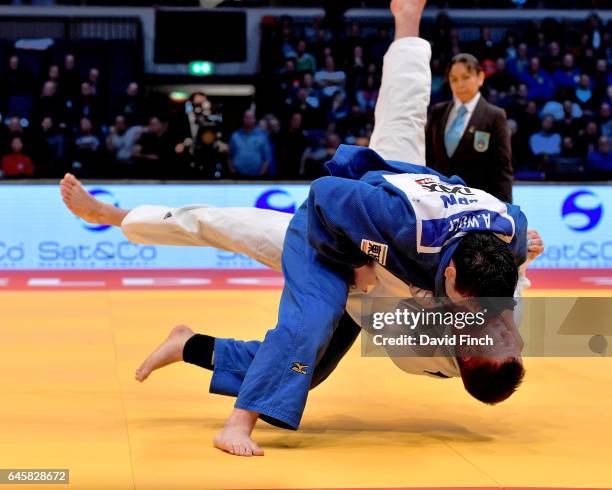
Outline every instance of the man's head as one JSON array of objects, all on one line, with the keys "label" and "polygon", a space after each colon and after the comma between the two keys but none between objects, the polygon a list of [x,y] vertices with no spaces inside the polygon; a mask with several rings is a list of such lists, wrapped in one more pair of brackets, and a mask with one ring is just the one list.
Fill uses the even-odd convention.
[{"label": "man's head", "polygon": [[19,133],[23,132],[23,127],[21,123],[21,120],[17,117],[11,117],[7,123],[8,130],[12,133]]},{"label": "man's head", "polygon": [[64,59],[64,68],[67,70],[71,70],[75,68],[75,59],[74,55],[70,54],[67,54]]},{"label": "man's head", "polygon": [[127,87],[126,92],[129,97],[135,97],[138,95],[139,91],[139,85],[135,82],[131,82]]},{"label": "man's head", "polygon": [[492,233],[488,232],[470,232],[462,239],[453,256],[451,262],[444,272],[447,296],[453,301],[460,301],[466,298],[481,297],[495,298],[500,297],[513,297],[518,280],[518,268],[508,245]]},{"label": "man's head", "polygon": [[80,129],[82,133],[87,135],[91,133],[93,129],[93,125],[90,119],[83,117],[80,121]]},{"label": "man's head", "polygon": [[48,76],[49,80],[54,81],[58,80],[60,76],[60,72],[59,67],[58,65],[50,65],[48,71]]},{"label": "man's head", "polygon": [[493,405],[506,400],[515,392],[522,382],[525,372],[522,361],[521,354],[524,344],[522,339],[514,323],[512,311],[506,310],[501,314],[489,319],[484,326],[477,331],[470,331],[471,338],[482,337],[487,337],[492,345],[478,345],[458,346],[457,358],[464,386],[469,393],[481,402]]},{"label": "man's head", "polygon": [[165,128],[164,124],[160,118],[156,116],[154,116],[149,119],[148,130],[148,132],[157,136],[162,136],[164,132]]},{"label": "man's head", "polygon": [[257,121],[255,112],[251,110],[248,110],[244,112],[243,117],[243,128],[248,131],[252,130],[256,127]]},{"label": "man's head", "polygon": [[21,137],[16,136],[11,139],[11,143],[10,144],[11,150],[15,153],[20,153],[23,149],[24,146]]},{"label": "man's head", "polygon": [[120,135],[124,134],[126,132],[127,128],[126,120],[124,115],[117,115],[115,118],[115,131]]},{"label": "man's head", "polygon": [[464,361],[459,358],[460,372],[465,389],[475,398],[480,401],[487,404],[494,405],[508,399],[518,388],[522,382],[525,372],[524,368],[520,359],[513,358],[509,358],[503,361],[494,359],[484,358],[473,358],[469,361]]},{"label": "man's head", "polygon": [[55,82],[51,81],[48,81],[44,83],[42,90],[41,97],[52,97],[56,95],[56,86]]},{"label": "man's head", "polygon": [[555,121],[553,117],[549,115],[545,115],[543,119],[542,120],[542,128],[543,132],[548,133],[549,133],[553,130]]}]

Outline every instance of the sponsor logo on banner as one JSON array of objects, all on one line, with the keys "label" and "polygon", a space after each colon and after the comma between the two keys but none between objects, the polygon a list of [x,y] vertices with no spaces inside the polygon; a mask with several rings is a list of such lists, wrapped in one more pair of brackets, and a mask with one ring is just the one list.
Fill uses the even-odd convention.
[{"label": "sponsor logo on banner", "polygon": [[570,194],[563,203],[562,208],[562,217],[567,227],[572,230],[578,232],[587,232],[598,226],[602,219],[604,210],[600,198],[593,192],[586,190],[580,190]]},{"label": "sponsor logo on banner", "polygon": [[296,206],[295,202],[291,196],[287,191],[280,189],[273,189],[265,192],[258,197],[255,202],[255,208],[273,210],[285,213],[294,214],[296,211]]}]

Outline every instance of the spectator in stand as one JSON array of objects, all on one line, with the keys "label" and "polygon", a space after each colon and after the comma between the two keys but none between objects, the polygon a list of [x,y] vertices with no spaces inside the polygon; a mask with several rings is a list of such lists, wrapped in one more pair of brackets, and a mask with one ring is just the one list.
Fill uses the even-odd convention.
[{"label": "spectator in stand", "polygon": [[528,55],[528,48],[526,43],[520,43],[517,49],[517,56],[513,58],[509,58],[508,65],[508,69],[509,73],[518,79],[521,80],[524,75],[526,75],[529,70],[530,62]]},{"label": "spectator in stand", "polygon": [[563,118],[558,122],[557,129],[562,137],[576,137],[583,127],[582,118],[583,113],[578,105],[567,99],[563,104]]},{"label": "spectator in stand", "polygon": [[314,77],[312,73],[306,73],[303,75],[302,86],[307,92],[307,98],[306,100],[309,105],[314,108],[317,109],[321,106],[320,93],[315,84]]},{"label": "spectator in stand", "polygon": [[532,57],[530,63],[528,71],[520,77],[521,81],[527,85],[530,99],[537,101],[543,101],[549,99],[555,91],[554,84],[551,77],[540,67],[540,59],[537,57]]},{"label": "spectator in stand", "polygon": [[0,143],[0,154],[5,154],[11,152],[11,142],[15,137],[19,137],[25,148],[26,155],[29,152],[30,144],[29,136],[23,126],[20,119],[16,117],[11,117],[6,124],[6,126],[2,128],[3,132]]},{"label": "spectator in stand", "polygon": [[366,137],[366,133],[371,129],[373,115],[361,110],[359,106],[355,104],[353,104],[348,115],[336,124],[336,132],[344,139],[347,144],[356,144],[357,138]]},{"label": "spectator in stand", "polygon": [[479,39],[472,44],[471,50],[478,59],[483,60],[495,60],[499,55],[499,45],[494,42],[493,37],[493,32],[490,26],[483,26],[481,29],[481,34]]},{"label": "spectator in stand", "polygon": [[561,136],[559,133],[554,132],[554,119],[548,115],[543,118],[541,130],[539,132],[532,135],[529,141],[530,148],[533,155],[539,157],[549,157],[561,154],[561,145],[562,141]]},{"label": "spectator in stand", "polygon": [[100,88],[99,83],[100,73],[98,68],[93,67],[89,70],[88,75],[86,82],[89,84],[91,93],[94,96],[100,96]]},{"label": "spectator in stand", "polygon": [[323,69],[315,74],[315,81],[321,89],[325,97],[333,97],[336,92],[344,93],[344,89],[346,82],[346,76],[345,72],[336,69],[334,58],[328,55],[325,59],[325,64]]},{"label": "spectator in stand", "polygon": [[47,81],[43,86],[40,98],[35,105],[33,113],[31,118],[31,122],[36,125],[40,124],[45,117],[50,117],[54,118],[59,122],[64,122],[64,105],[57,91],[57,86],[55,82],[51,81]]},{"label": "spectator in stand", "polygon": [[576,146],[574,138],[570,136],[563,137],[561,153],[560,156],[564,159],[574,159],[578,160],[582,156],[579,149]]},{"label": "spectator in stand", "polygon": [[487,78],[485,86],[493,88],[499,92],[502,98],[509,94],[516,92],[518,81],[515,77],[508,72],[507,67],[507,61],[503,58],[498,58],[496,62],[496,70],[494,74]]},{"label": "spectator in stand", "polygon": [[580,78],[577,88],[575,90],[575,98],[577,103],[581,106],[584,111],[588,113],[592,113],[594,106],[593,92],[590,77],[584,73]]},{"label": "spectator in stand", "polygon": [[580,132],[580,141],[582,145],[583,151],[583,156],[587,155],[596,149],[599,141],[600,135],[599,127],[595,121],[589,121],[584,129]]},{"label": "spectator in stand", "polygon": [[174,146],[167,134],[168,127],[166,122],[162,121],[160,117],[154,116],[149,119],[149,123],[147,127],[142,133],[133,148],[132,155],[137,166],[136,172],[140,175],[152,178],[167,178],[172,175],[171,169],[167,167],[169,161],[170,163],[174,154]]},{"label": "spectator in stand", "polygon": [[305,72],[316,73],[316,61],[313,55],[307,52],[306,53],[307,46],[305,40],[301,39],[298,43],[296,47],[296,52],[297,56],[296,61],[296,67],[298,72]]},{"label": "spectator in stand", "polygon": [[124,115],[126,119],[126,123],[128,127],[134,126],[142,124],[143,120],[142,99],[138,83],[132,82],[127,86],[125,94],[120,103],[118,113]]},{"label": "spectator in stand", "polygon": [[84,118],[89,119],[94,124],[98,124],[99,120],[99,110],[98,101],[91,91],[91,85],[87,82],[83,82],[81,85],[81,91],[79,95],[68,108],[66,117],[68,125],[72,127],[76,126]]},{"label": "spectator in stand", "polygon": [[19,56],[11,56],[9,60],[9,70],[4,74],[0,88],[0,95],[5,103],[0,105],[0,112],[25,118],[28,118],[32,109],[34,88],[33,79],[30,72],[21,67]]},{"label": "spectator in stand", "polygon": [[574,56],[570,53],[568,53],[563,58],[562,66],[553,73],[553,80],[556,86],[561,89],[570,89],[573,91],[578,85],[580,78],[580,71],[575,66]]},{"label": "spectator in stand", "polygon": [[298,86],[301,76],[298,72],[296,68],[296,63],[294,58],[287,58],[283,67],[279,72],[280,76],[280,88],[283,93],[288,93],[295,89],[294,88]]},{"label": "spectator in stand", "polygon": [[63,175],[64,156],[66,152],[66,142],[65,137],[61,129],[57,127],[51,116],[46,116],[41,120],[39,131],[35,139],[34,154],[34,159],[36,163],[37,176],[49,178],[52,177],[59,177]]},{"label": "spectator in stand", "polygon": [[80,174],[90,176],[95,175],[99,169],[97,168],[99,161],[100,139],[94,133],[94,128],[91,120],[85,117],[80,120],[79,130],[74,140],[73,169]]},{"label": "spectator in stand", "polygon": [[46,81],[50,81],[55,83],[58,87],[59,89],[60,77],[60,71],[59,66],[54,64],[49,66],[47,74],[47,78]]},{"label": "spectator in stand", "polygon": [[337,91],[332,98],[329,104],[329,108],[327,114],[327,120],[331,123],[337,123],[348,116],[349,112],[349,106],[345,95],[342,91]]},{"label": "spectator in stand", "polygon": [[330,133],[325,138],[323,146],[319,139],[314,139],[309,147],[304,152],[300,168],[300,176],[310,181],[329,174],[324,165],[334,156],[338,147],[342,142],[340,136],[334,133]]},{"label": "spectator in stand", "polygon": [[68,101],[74,103],[79,94],[81,87],[81,78],[76,65],[76,60],[74,54],[67,54],[64,59],[64,63],[63,67],[60,71],[60,85],[62,92],[62,96]]},{"label": "spectator in stand", "polygon": [[313,96],[309,96],[307,90],[304,88],[300,88],[296,95],[296,99],[290,108],[291,112],[300,112],[303,117],[303,127],[306,129],[314,129],[323,127],[325,123],[322,112],[319,110],[320,102],[318,98]]},{"label": "spectator in stand", "polygon": [[302,127],[303,118],[301,113],[296,112],[291,115],[287,128],[281,132],[276,149],[277,173],[277,177],[281,179],[295,179],[299,177],[300,164],[304,153],[308,144],[308,139]]},{"label": "spectator in stand", "polygon": [[4,177],[31,177],[34,173],[35,168],[30,158],[22,153],[24,146],[23,142],[19,136],[16,136],[11,139],[10,143],[11,153],[2,158],[2,173]]},{"label": "spectator in stand", "polygon": [[542,59],[543,66],[547,73],[552,74],[556,72],[561,66],[562,62],[562,58],[561,49],[559,43],[554,41],[550,43],[549,42],[547,52]]},{"label": "spectator in stand", "polygon": [[373,75],[369,75],[366,79],[365,84],[357,92],[356,99],[360,109],[365,112],[373,112],[375,108],[379,93],[379,88],[380,84]]},{"label": "spectator in stand", "polygon": [[256,118],[255,113],[251,110],[246,110],[243,116],[243,127],[232,134],[230,139],[229,146],[230,152],[228,164],[231,173],[234,177],[243,178],[254,178],[266,176],[268,171],[271,159],[271,151],[269,139],[267,134],[256,127]]},{"label": "spectator in stand", "polygon": [[126,117],[123,115],[117,115],[113,124],[109,129],[109,133],[106,140],[106,146],[107,150],[119,164],[128,165],[132,164],[132,156],[135,145],[141,135],[143,128],[140,126],[133,126],[128,128]]},{"label": "spectator in stand", "polygon": [[[600,59],[597,61],[596,70],[593,78],[594,88],[594,95],[597,100],[604,100],[608,86],[612,86],[612,70],[609,69],[609,65],[607,59]],[[612,33],[610,44],[612,50]]]},{"label": "spectator in stand", "polygon": [[364,55],[364,51],[362,45],[356,45],[353,50],[351,60],[347,65],[346,74],[351,83],[350,89],[354,91],[362,85],[364,79],[367,74],[367,67]]},{"label": "spectator in stand", "polygon": [[276,157],[279,141],[281,137],[281,124],[279,119],[273,114],[266,114],[259,124],[259,128],[268,135],[268,139],[270,147],[270,156],[269,165],[267,173],[267,177],[275,177],[277,174],[277,161]]},{"label": "spectator in stand", "polygon": [[609,137],[603,136],[599,138],[597,149],[590,152],[588,156],[587,162],[590,170],[603,173],[605,174],[605,178],[610,179],[612,176],[612,151]]},{"label": "spectator in stand", "polygon": [[31,73],[22,67],[18,55],[14,55],[9,58],[7,72],[3,75],[1,88],[2,90],[2,95],[6,97],[17,96],[23,96],[32,95],[33,91],[32,81],[32,77]]}]

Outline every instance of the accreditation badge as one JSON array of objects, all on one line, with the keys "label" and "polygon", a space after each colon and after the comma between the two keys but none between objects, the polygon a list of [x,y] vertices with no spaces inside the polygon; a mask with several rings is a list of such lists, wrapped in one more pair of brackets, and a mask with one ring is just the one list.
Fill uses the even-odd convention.
[{"label": "accreditation badge", "polygon": [[476,151],[482,153],[486,152],[489,148],[491,133],[480,131],[476,131],[474,139],[474,147]]}]

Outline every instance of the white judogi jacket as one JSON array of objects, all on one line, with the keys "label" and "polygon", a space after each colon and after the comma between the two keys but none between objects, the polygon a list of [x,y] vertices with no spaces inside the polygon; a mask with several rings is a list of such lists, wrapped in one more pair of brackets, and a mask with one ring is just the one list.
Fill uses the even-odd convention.
[{"label": "white judogi jacket", "polygon": [[[285,233],[292,216],[285,213],[252,208],[217,208],[204,205],[194,205],[175,209],[161,206],[142,206],[131,211],[122,223],[123,232],[130,241],[143,244],[187,246],[208,246],[246,255],[277,271],[281,270],[282,249]],[[404,38],[393,42],[384,58],[383,77],[375,114],[377,122],[369,146],[386,160],[408,162],[425,166],[425,129],[431,89],[431,75],[430,68],[431,48],[428,42],[419,38]],[[367,293],[352,288],[347,301],[346,310],[356,323],[362,326],[362,301],[377,297],[412,298],[410,287],[381,266],[375,263],[377,282]],[[447,377],[460,377],[456,357],[392,357],[393,362],[405,372],[421,375],[439,373]],[[522,273],[516,295],[531,284]],[[172,217],[164,219],[170,212]]]}]

